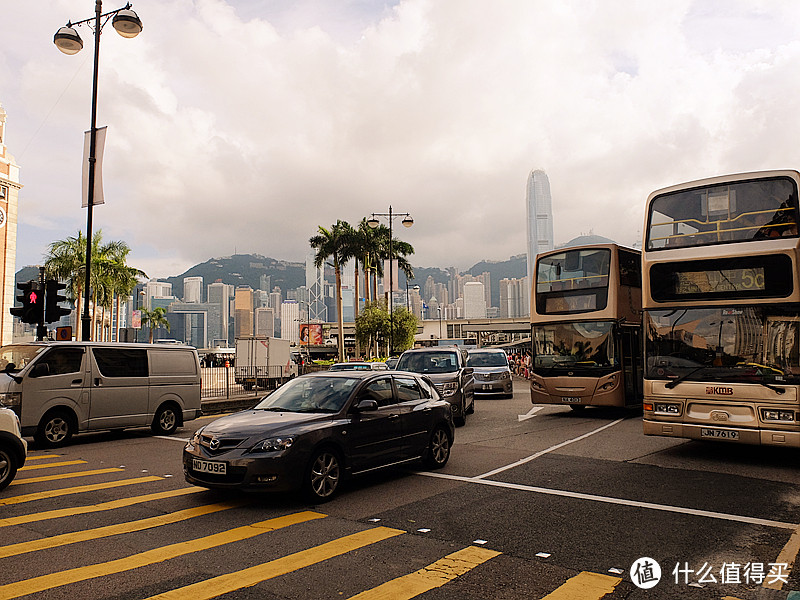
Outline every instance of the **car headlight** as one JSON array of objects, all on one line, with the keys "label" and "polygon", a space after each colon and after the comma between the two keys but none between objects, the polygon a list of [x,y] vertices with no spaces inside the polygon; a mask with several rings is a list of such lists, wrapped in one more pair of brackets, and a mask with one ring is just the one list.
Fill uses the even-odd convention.
[{"label": "car headlight", "polygon": [[449,382],[442,385],[442,397],[448,397],[454,395],[458,389],[458,382]]},{"label": "car headlight", "polygon": [[254,445],[250,450],[250,452],[276,452],[285,450],[291,447],[294,442],[294,437],[290,436],[283,437],[269,438],[261,441]]},{"label": "car headlight", "polygon": [[501,373],[500,379],[509,379],[511,375],[510,376],[510,372],[506,371],[505,371]]},{"label": "car headlight", "polygon": [[21,392],[4,392],[0,394],[0,406],[10,408],[15,408],[20,406],[21,402]]},{"label": "car headlight", "polygon": [[202,431],[203,431],[204,427],[202,427],[196,431],[190,439],[185,448],[188,452],[194,450],[195,446],[199,443]]}]

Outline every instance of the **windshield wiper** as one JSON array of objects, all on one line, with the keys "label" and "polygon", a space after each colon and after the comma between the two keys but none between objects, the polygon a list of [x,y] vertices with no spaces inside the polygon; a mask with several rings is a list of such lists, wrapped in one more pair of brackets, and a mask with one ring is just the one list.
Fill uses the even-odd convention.
[{"label": "windshield wiper", "polygon": [[[737,363],[734,367],[747,367],[761,369],[768,369],[776,371],[779,371],[782,376],[783,372],[778,369],[775,369],[758,363],[748,362],[743,363]],[[764,375],[760,372],[756,373],[761,376],[762,380],[757,382],[758,383],[763,386],[774,391],[779,394],[785,393],[785,388],[770,384],[764,381],[763,380]]]},{"label": "windshield wiper", "polygon": [[693,375],[710,367],[703,365],[705,366],[699,366],[677,378],[665,384],[665,388],[672,389]]}]

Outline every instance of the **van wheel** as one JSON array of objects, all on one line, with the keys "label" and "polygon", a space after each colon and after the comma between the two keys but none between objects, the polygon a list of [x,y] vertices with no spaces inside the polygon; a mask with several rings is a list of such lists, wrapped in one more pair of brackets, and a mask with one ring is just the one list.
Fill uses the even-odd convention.
[{"label": "van wheel", "polygon": [[0,490],[1,490],[8,486],[15,476],[18,468],[17,458],[10,447],[0,446]]},{"label": "van wheel", "polygon": [[45,415],[40,422],[36,432],[34,438],[38,445],[48,448],[53,448],[62,446],[69,442],[75,431],[76,427],[72,418],[67,412],[59,410],[51,412]]},{"label": "van wheel", "polygon": [[178,416],[173,406],[169,405],[164,405],[159,408],[155,415],[151,428],[154,434],[159,435],[170,435],[175,432],[178,427]]}]

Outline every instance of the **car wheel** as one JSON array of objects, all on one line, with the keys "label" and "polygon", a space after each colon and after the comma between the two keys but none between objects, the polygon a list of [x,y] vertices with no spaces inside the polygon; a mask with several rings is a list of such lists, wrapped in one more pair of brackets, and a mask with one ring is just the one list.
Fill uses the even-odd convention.
[{"label": "car wheel", "polygon": [[17,458],[10,447],[0,446],[0,490],[1,490],[8,486],[15,476],[18,468]]},{"label": "car wheel", "polygon": [[46,414],[40,422],[34,437],[35,441],[42,447],[53,448],[62,446],[69,442],[75,430],[75,426],[70,415],[64,411],[59,410]]},{"label": "car wheel", "polygon": [[449,458],[451,447],[450,439],[444,427],[438,425],[434,430],[431,436],[424,461],[425,466],[435,469],[444,467]]},{"label": "car wheel", "polygon": [[466,414],[473,414],[475,410],[475,399],[474,394],[471,399],[471,402],[469,406],[466,411]]},{"label": "car wheel", "polygon": [[317,502],[325,502],[333,498],[338,490],[341,479],[341,463],[338,453],[330,448],[321,448],[314,453],[307,469],[305,480],[305,491],[311,500]]},{"label": "car wheel", "polygon": [[170,435],[175,432],[178,427],[179,420],[175,408],[170,405],[166,405],[159,408],[154,417],[151,427],[154,434],[161,435]]},{"label": "car wheel", "polygon": [[459,408],[460,408],[459,413],[460,414],[453,417],[454,424],[459,427],[464,426],[466,422],[466,413],[465,402],[462,398]]}]

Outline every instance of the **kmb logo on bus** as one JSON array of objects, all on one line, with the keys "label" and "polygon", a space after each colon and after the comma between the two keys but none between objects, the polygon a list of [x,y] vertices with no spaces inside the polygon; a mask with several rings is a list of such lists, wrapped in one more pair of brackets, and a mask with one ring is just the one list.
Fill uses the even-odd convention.
[{"label": "kmb logo on bus", "polygon": [[706,386],[706,395],[719,395],[732,396],[734,393],[733,387],[715,386]]}]

